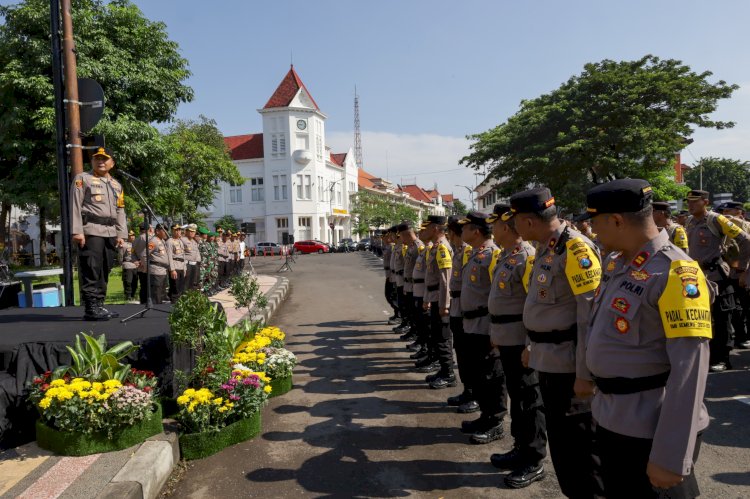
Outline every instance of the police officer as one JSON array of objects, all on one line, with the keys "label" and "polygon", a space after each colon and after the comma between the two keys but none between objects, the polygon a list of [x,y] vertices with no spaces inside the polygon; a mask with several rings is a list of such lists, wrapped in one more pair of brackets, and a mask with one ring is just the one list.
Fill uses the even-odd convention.
[{"label": "police officer", "polygon": [[593,403],[593,413],[597,423],[596,438],[599,450],[606,498],[692,498],[700,495],[693,469],[700,448],[701,434],[710,422],[703,401],[708,367],[711,332],[711,288],[700,266],[672,243],[666,231],[660,231],[652,219],[651,188],[645,180],[623,179],[596,186],[587,193],[587,203],[595,231],[614,251],[604,262],[604,271],[592,310],[589,330],[585,343],[587,365],[593,374],[597,389]]},{"label": "police officer", "polygon": [[448,397],[447,402],[449,406],[458,406],[458,413],[470,413],[478,411],[479,407],[474,395],[474,388],[469,375],[471,370],[471,353],[467,349],[460,301],[462,281],[462,271],[471,256],[472,247],[461,240],[462,225],[457,222],[464,217],[454,216],[449,216],[447,236],[453,250],[453,258],[449,283],[449,293],[451,298],[449,314],[449,323],[456,355],[456,362],[460,380],[463,386],[463,390],[459,395]]},{"label": "police officer", "polygon": [[153,236],[153,229],[144,221],[139,227],[140,229],[140,233],[137,239],[133,243],[132,249],[138,264],[137,268],[139,284],[139,301],[142,305],[147,303],[147,270],[145,265],[141,265],[140,257],[147,245],[148,238]]},{"label": "police officer", "polygon": [[400,316],[402,320],[401,324],[393,329],[395,333],[400,334],[409,332],[411,328],[410,323],[410,319],[407,312],[404,294],[404,260],[406,249],[400,236],[399,225],[393,227],[395,239],[395,244],[392,256],[392,263],[391,267],[394,274],[394,281],[396,292],[396,301],[398,305]]},{"label": "police officer", "polygon": [[[164,302],[167,297],[167,290],[168,278],[176,279],[177,275],[171,252],[167,250],[166,241],[168,239],[166,227],[161,224],[157,224],[154,236],[149,234],[147,243],[139,254],[139,257],[142,267],[147,269],[150,281],[150,293],[152,302],[156,304],[160,304]],[[149,254],[148,257],[149,263],[147,268],[146,250]]]},{"label": "police officer", "polygon": [[[735,335],[734,344],[735,348],[750,349],[750,338],[748,334],[750,331],[750,325],[748,323],[750,308],[750,296],[746,282],[741,281],[737,271],[739,264],[739,249],[736,245],[732,245],[727,251],[727,258],[730,269],[730,279],[735,290],[736,307],[732,315],[732,322]],[[723,213],[729,220],[741,227],[746,234],[750,234],[750,223],[745,218],[744,204],[736,201],[731,201],[726,203]],[[745,275],[747,280],[747,271]]]},{"label": "police officer", "polygon": [[750,259],[750,238],[740,227],[724,216],[707,210],[709,202],[709,192],[701,190],[691,190],[687,197],[690,216],[686,223],[686,230],[690,257],[697,261],[707,278],[718,285],[719,295],[712,305],[713,333],[710,343],[711,350],[710,371],[721,372],[731,368],[729,357],[733,342],[731,315],[735,307],[734,288],[730,280],[730,268],[722,253],[728,240],[734,240],[738,247],[738,252],[735,275],[742,281]]},{"label": "police officer", "polygon": [[229,233],[224,231],[220,227],[217,231],[220,237],[216,242],[218,268],[219,288],[222,289],[226,287],[230,276],[230,262]]},{"label": "police officer", "polygon": [[487,214],[477,211],[471,211],[459,222],[462,226],[462,240],[473,248],[468,262],[462,271],[462,283],[460,299],[467,350],[470,354],[472,370],[470,376],[481,413],[478,419],[462,422],[462,432],[471,434],[470,440],[474,443],[485,444],[504,437],[502,421],[507,411],[503,386],[503,374],[501,362],[498,352],[492,348],[490,340],[490,318],[487,304],[492,284],[492,277],[500,250],[492,240],[491,229],[486,221]]},{"label": "police officer", "polygon": [[131,229],[128,234],[128,240],[123,243],[119,248],[120,260],[122,268],[122,277],[124,293],[126,301],[131,301],[135,299],[135,295],[138,287],[138,259],[132,243],[135,241],[135,234]]},{"label": "police officer", "polygon": [[175,277],[170,277],[169,282],[169,298],[171,303],[176,303],[184,291],[185,287],[185,278],[187,262],[185,253],[186,249],[182,239],[182,227],[178,224],[172,225],[172,237],[168,239],[166,243],[167,249],[171,254],[174,265]]},{"label": "police officer", "polygon": [[415,340],[417,334],[414,317],[415,313],[413,309],[414,304],[413,287],[413,279],[412,275],[419,249],[422,244],[417,238],[412,228],[411,223],[403,223],[398,226],[399,233],[406,248],[406,252],[404,258],[404,297],[405,311],[410,318],[411,328],[401,339],[408,341]]},{"label": "police officer", "polygon": [[392,241],[392,236],[391,227],[383,232],[383,251],[382,255],[383,259],[383,266],[385,274],[385,287],[384,292],[386,300],[395,313],[388,319],[388,324],[394,325],[401,323],[397,304],[394,298],[395,288],[391,270],[391,263],[392,253],[394,245]]},{"label": "police officer", "polygon": [[451,275],[453,251],[445,235],[447,220],[446,216],[428,215],[424,236],[433,243],[433,247],[426,257],[425,292],[423,307],[429,311],[430,323],[430,337],[439,365],[439,370],[429,382],[430,388],[439,389],[455,386],[457,382],[454,372],[453,347],[449,324],[450,297],[448,283]]},{"label": "police officer", "polygon": [[515,228],[515,221],[507,204],[495,204],[492,215],[486,221],[493,224],[493,239],[503,248],[496,263],[488,303],[490,318],[490,341],[501,360],[507,392],[510,398],[511,432],[514,442],[512,451],[502,454],[492,454],[491,461],[495,467],[512,471],[504,479],[506,485],[512,488],[522,488],[544,478],[545,472],[542,462],[546,455],[546,426],[537,372],[522,365],[522,353],[526,347],[527,333],[523,321],[523,312],[535,251],[532,246],[521,238]]},{"label": "police officer", "polygon": [[186,252],[184,256],[186,265],[185,276],[185,281],[184,290],[193,290],[198,289],[199,282],[200,264],[202,259],[199,247],[199,242],[196,236],[197,230],[197,224],[190,223],[185,228],[185,234],[181,239]]},{"label": "police officer", "polygon": [[93,155],[91,161],[92,171],[80,173],[74,177],[70,194],[72,241],[79,247],[79,269],[81,284],[81,298],[84,305],[84,320],[106,320],[120,315],[103,308],[107,290],[108,279],[118,247],[122,245],[127,236],[127,230],[123,188],[109,173],[115,164],[111,151],[100,147]]},{"label": "police officer", "polygon": [[671,218],[671,208],[669,203],[652,201],[654,223],[661,229],[663,228],[667,233],[670,241],[679,248],[687,252],[688,248],[688,244],[687,235],[683,227],[673,222]]},{"label": "police officer", "polygon": [[406,348],[416,352],[409,357],[414,359],[416,368],[425,372],[431,372],[439,368],[435,364],[435,353],[430,347],[430,338],[429,319],[423,307],[425,292],[426,256],[432,245],[425,236],[426,223],[421,223],[418,234],[416,243],[418,250],[411,275],[413,284],[413,299],[414,297],[412,322],[416,330],[415,342]]},{"label": "police officer", "polygon": [[549,447],[554,468],[563,494],[571,498],[594,497],[602,495],[598,461],[593,444],[593,427],[589,403],[592,386],[591,377],[585,364],[584,341],[592,300],[601,276],[601,267],[597,248],[593,242],[572,228],[562,224],[558,217],[554,199],[548,188],[540,187],[518,193],[510,197],[511,213],[505,216],[515,218],[515,229],[524,240],[538,242],[523,313],[523,320],[530,343],[524,353],[524,361],[538,373],[546,420]]}]

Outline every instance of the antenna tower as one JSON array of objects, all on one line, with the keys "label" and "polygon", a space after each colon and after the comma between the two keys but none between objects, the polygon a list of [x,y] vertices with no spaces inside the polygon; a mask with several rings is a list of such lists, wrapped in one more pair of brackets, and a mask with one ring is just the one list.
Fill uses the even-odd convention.
[{"label": "antenna tower", "polygon": [[354,108],[354,148],[355,160],[357,167],[361,169],[363,166],[363,159],[361,135],[360,125],[359,102],[356,87],[355,85]]}]

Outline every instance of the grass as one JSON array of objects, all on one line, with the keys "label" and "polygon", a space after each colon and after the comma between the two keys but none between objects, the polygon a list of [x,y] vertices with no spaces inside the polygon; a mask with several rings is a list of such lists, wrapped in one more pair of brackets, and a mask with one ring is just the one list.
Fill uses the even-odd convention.
[{"label": "grass", "polygon": [[[107,295],[105,301],[106,304],[121,304],[126,303],[122,279],[122,267],[114,267],[110,273],[108,283]],[[63,277],[62,276],[47,276],[36,279],[32,282],[35,286],[48,283],[60,283]],[[73,280],[76,304],[81,304],[78,275],[77,270],[74,270]],[[23,270],[39,270],[39,268],[29,267],[19,267],[12,270],[15,272],[19,272]]]}]

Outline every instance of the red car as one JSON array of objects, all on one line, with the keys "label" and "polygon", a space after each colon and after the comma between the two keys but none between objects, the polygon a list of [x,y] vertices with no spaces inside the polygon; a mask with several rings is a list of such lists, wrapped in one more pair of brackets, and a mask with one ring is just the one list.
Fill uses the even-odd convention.
[{"label": "red car", "polygon": [[305,241],[299,241],[295,242],[293,247],[296,252],[303,253],[328,253],[330,250],[329,246],[320,242],[309,240]]}]

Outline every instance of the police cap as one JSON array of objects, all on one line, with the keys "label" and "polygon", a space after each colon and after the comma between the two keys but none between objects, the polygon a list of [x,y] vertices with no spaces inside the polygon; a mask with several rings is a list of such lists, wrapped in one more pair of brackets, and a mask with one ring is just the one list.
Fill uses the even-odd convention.
[{"label": "police cap", "polygon": [[691,201],[699,200],[703,199],[708,200],[710,195],[708,191],[702,190],[691,190],[688,194],[686,200]]},{"label": "police cap", "polygon": [[649,183],[642,179],[620,179],[598,185],[589,190],[587,194],[587,219],[599,214],[608,213],[630,213],[639,211],[652,204],[653,192]]},{"label": "police cap", "polygon": [[427,218],[426,222],[430,224],[445,225],[447,222],[447,217],[445,216],[433,215],[429,215]]},{"label": "police cap", "polygon": [[742,202],[734,201],[730,201],[726,203],[725,202],[726,208],[731,209],[737,209],[744,210],[744,205]]},{"label": "police cap", "polygon": [[456,215],[452,215],[448,217],[447,224],[448,230],[449,230],[457,234],[460,234],[462,230],[462,227],[459,221],[462,217]]},{"label": "police cap", "polygon": [[671,206],[666,202],[658,201],[654,201],[653,203],[652,201],[653,210],[656,211],[664,211],[672,213],[671,212]]},{"label": "police cap", "polygon": [[503,215],[510,212],[511,208],[509,204],[499,203],[494,205],[493,209],[493,213],[488,216],[486,220],[487,223],[493,223],[497,220]]},{"label": "police cap", "polygon": [[166,231],[168,229],[162,224],[160,223],[156,225],[155,230],[162,230]]},{"label": "police cap", "polygon": [[113,155],[111,149],[103,147],[99,147],[93,152],[92,157],[102,156],[107,158],[109,159],[113,159]]},{"label": "police cap", "polygon": [[400,232],[408,231],[412,229],[412,225],[411,222],[405,221],[406,222],[400,224],[397,226],[397,230],[400,234]]},{"label": "police cap", "polygon": [[555,200],[548,188],[544,187],[539,187],[517,193],[511,196],[510,201],[510,211],[503,215],[503,220],[508,220],[513,216],[520,213],[535,213],[540,212],[554,205]]},{"label": "police cap", "polygon": [[488,215],[482,212],[473,210],[468,212],[465,217],[459,220],[458,223],[462,225],[471,224],[481,227],[487,228],[488,226],[486,220]]}]

